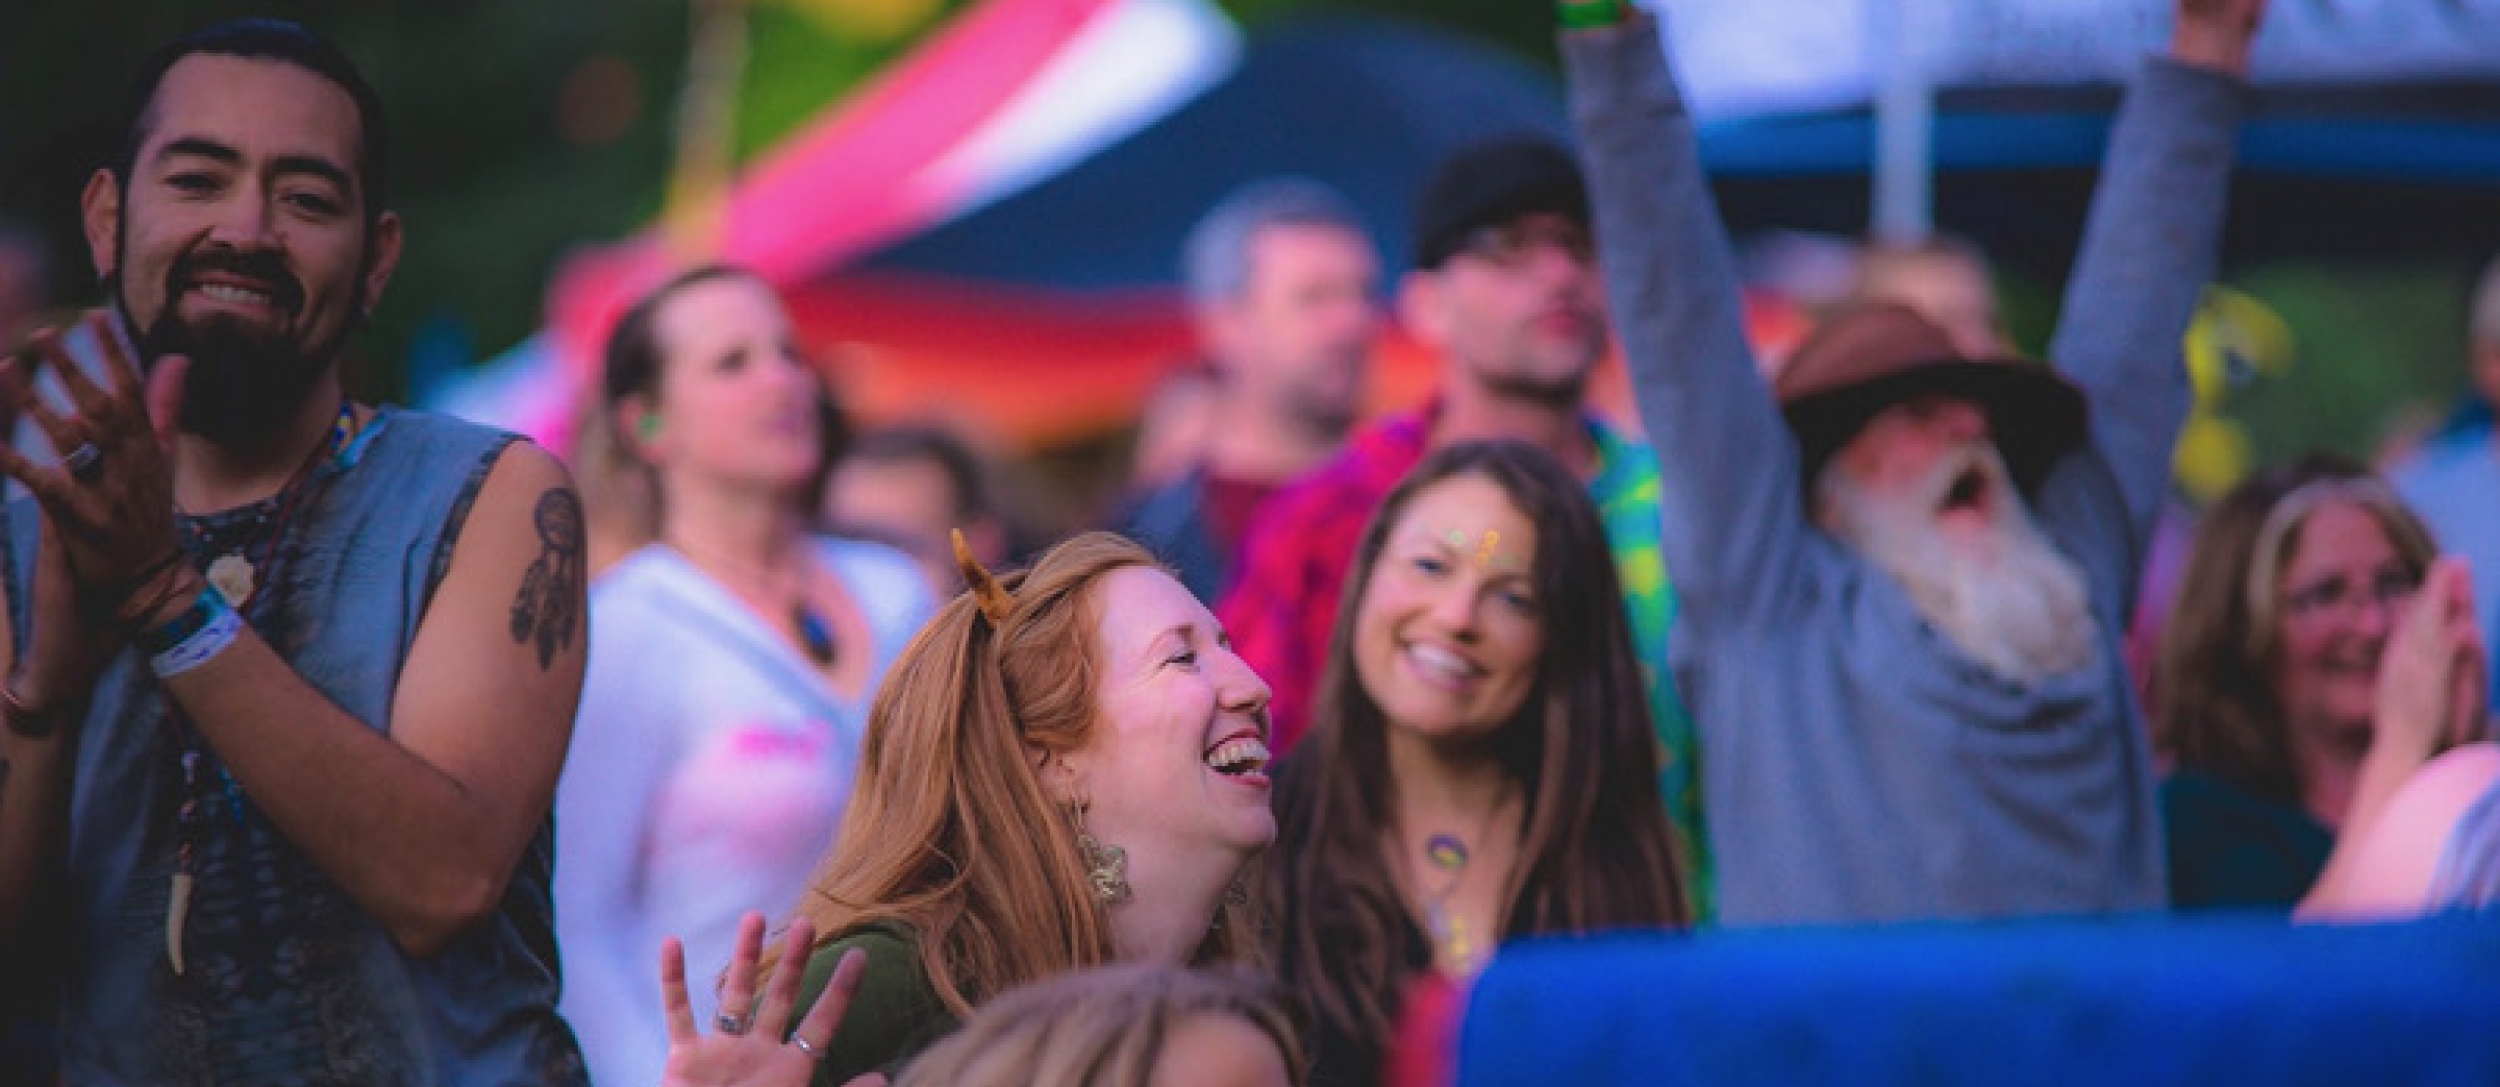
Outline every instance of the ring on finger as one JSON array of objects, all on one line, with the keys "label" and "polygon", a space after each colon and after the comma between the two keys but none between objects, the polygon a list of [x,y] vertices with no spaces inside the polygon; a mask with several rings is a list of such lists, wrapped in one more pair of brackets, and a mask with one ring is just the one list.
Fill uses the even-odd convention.
[{"label": "ring on finger", "polygon": [[72,477],[81,482],[91,482],[100,476],[102,456],[99,448],[92,442],[82,442],[63,457],[62,463]]},{"label": "ring on finger", "polygon": [[715,1025],[719,1033],[727,1035],[743,1035],[750,1026],[750,1019],[724,1011],[716,1014]]},{"label": "ring on finger", "polygon": [[794,1033],[789,1040],[789,1044],[797,1048],[811,1060],[821,1064],[825,1058],[824,1053],[801,1036]]}]

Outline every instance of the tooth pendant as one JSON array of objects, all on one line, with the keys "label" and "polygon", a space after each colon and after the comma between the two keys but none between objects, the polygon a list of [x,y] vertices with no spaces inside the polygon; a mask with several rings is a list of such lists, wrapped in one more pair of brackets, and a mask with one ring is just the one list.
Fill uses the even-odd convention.
[{"label": "tooth pendant", "polygon": [[184,933],[193,887],[193,878],[188,872],[177,872],[172,875],[165,934],[165,946],[172,972],[178,977],[183,976],[186,968],[184,952]]},{"label": "tooth pendant", "polygon": [[242,608],[255,590],[255,570],[249,559],[240,552],[231,552],[217,558],[206,571],[207,580],[233,608]]}]

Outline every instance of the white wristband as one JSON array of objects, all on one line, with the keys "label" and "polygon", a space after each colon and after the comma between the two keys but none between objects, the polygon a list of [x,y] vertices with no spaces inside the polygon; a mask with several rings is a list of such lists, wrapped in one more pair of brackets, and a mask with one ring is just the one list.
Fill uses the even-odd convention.
[{"label": "white wristband", "polygon": [[149,663],[152,672],[160,679],[170,678],[193,669],[207,662],[234,642],[241,632],[242,622],[239,614],[218,594],[211,592],[204,596],[213,600],[211,617],[200,629],[173,646],[152,656]]}]

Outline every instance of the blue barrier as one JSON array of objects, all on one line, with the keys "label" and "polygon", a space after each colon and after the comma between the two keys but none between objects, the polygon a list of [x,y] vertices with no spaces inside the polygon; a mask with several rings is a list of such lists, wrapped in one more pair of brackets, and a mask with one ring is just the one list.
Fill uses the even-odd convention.
[{"label": "blue barrier", "polygon": [[1527,1084],[2005,1087],[2009,1085],[2500,1086],[2500,917],[2455,917],[2403,924],[2294,928],[2275,918],[2224,917],[1715,932],[1686,937],[1646,934],[1529,942],[1505,948],[1474,987],[1461,1030],[1457,1081],[1463,1087]]}]

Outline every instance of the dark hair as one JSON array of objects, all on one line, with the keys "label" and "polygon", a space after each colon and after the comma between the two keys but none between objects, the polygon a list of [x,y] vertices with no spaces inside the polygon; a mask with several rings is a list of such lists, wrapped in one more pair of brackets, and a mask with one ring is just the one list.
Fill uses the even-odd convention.
[{"label": "dark hair", "polygon": [[[747,268],[715,262],[683,271],[643,295],[617,320],[607,340],[602,379],[603,399],[618,448],[638,456],[638,437],[615,425],[614,413],[627,397],[638,395],[657,401],[663,358],[657,330],[658,318],[670,301],[694,286],[720,280],[743,279],[771,289],[771,285]],[[798,499],[810,512],[830,473],[846,451],[850,438],[849,421],[828,389],[821,386],[818,402],[819,462]]]},{"label": "dark hair", "polygon": [[1460,250],[1468,234],[1475,228],[1506,223],[1536,213],[1560,214],[1586,227],[1593,224],[1585,182],[1576,158],[1567,147],[1540,133],[1518,133],[1468,144],[1437,163],[1419,191],[1414,208],[1413,268],[1424,270],[1437,269]]},{"label": "dark hair", "polygon": [[317,74],[343,89],[355,103],[359,120],[357,170],[366,223],[371,224],[387,210],[387,127],[380,98],[346,54],[297,23],[267,18],[246,18],[217,23],[193,32],[157,50],[142,65],[127,107],[124,137],[116,165],[120,184],[126,193],[151,121],[156,94],[168,71],[185,57],[202,54],[284,62]]},{"label": "dark hair", "polygon": [[2151,697],[2155,742],[2183,768],[2207,773],[2254,795],[2285,803],[2298,803],[2305,787],[2291,749],[2285,708],[2276,694],[2273,672],[2280,653],[2278,585],[2288,557],[2298,549],[2307,517],[2321,499],[2340,498],[2368,508],[2409,572],[2420,578],[2436,553],[2427,530],[2387,486],[2361,464],[2333,454],[2312,454],[2247,479],[2218,502],[2202,520],[2160,643]]},{"label": "dark hair", "polygon": [[946,478],[954,496],[953,513],[958,524],[967,524],[992,513],[992,496],[982,459],[959,433],[935,424],[907,424],[871,430],[861,435],[845,453],[846,458],[856,463],[878,465],[925,462],[936,466]]},{"label": "dark hair", "polygon": [[1278,838],[1263,868],[1266,905],[1277,932],[1275,966],[1329,1034],[1375,1042],[1390,1037],[1406,975],[1408,912],[1382,858],[1382,843],[1393,818],[1385,716],[1354,670],[1352,646],[1362,599],[1392,530],[1415,495],[1445,479],[1473,475],[1497,484],[1538,532],[1533,576],[1546,625],[1536,681],[1519,712],[1491,741],[1524,793],[1522,840],[1496,931],[1502,936],[1677,924],[1686,920],[1681,869],[1658,784],[1657,748],[1607,538],[1585,487],[1545,451],[1517,441],[1456,443],[1429,456],[1385,498],[1363,535],[1339,609],[1311,729],[1277,772]]}]

